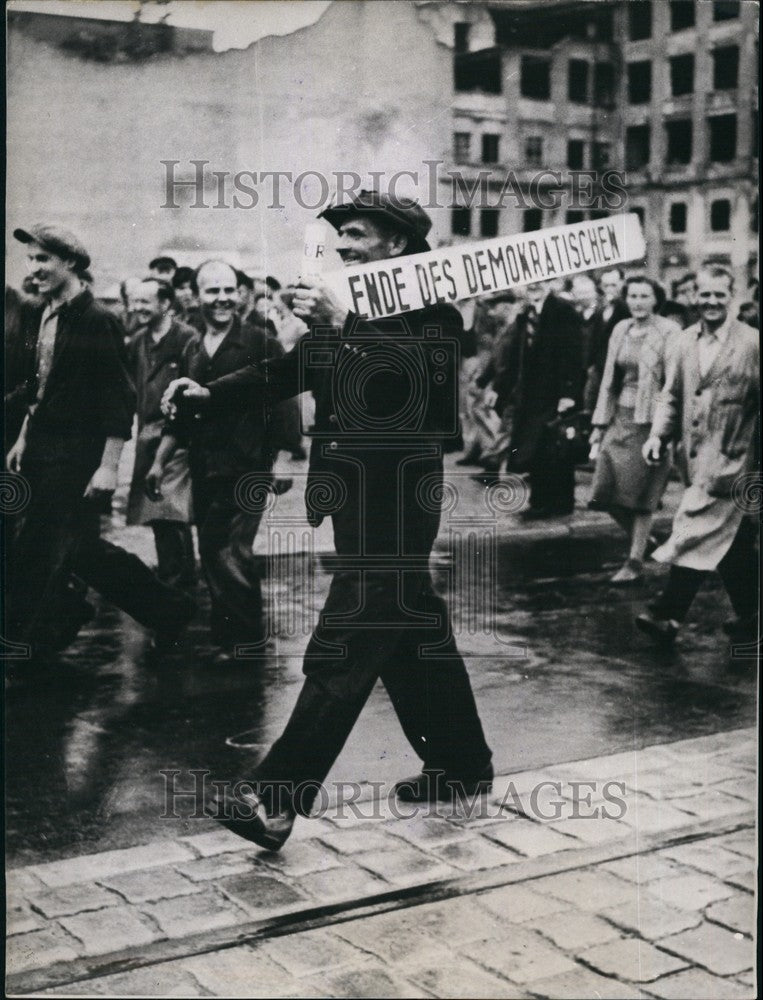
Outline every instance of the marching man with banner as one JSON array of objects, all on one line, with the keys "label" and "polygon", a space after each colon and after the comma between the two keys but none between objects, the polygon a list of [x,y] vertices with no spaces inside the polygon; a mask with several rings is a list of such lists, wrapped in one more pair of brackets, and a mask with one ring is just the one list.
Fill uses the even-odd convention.
[{"label": "marching man with banner", "polygon": [[[373,303],[376,295],[361,277],[351,310],[325,280],[304,277],[295,294],[294,311],[308,323],[311,331],[283,358],[250,366],[202,386],[188,379],[175,380],[164,396],[167,413],[177,406],[221,409],[255,395],[272,403],[311,389],[317,405],[305,501],[313,525],[331,515],[337,556],[335,572],[325,606],[305,652],[303,687],[284,732],[253,771],[249,795],[238,786],[211,803],[215,816],[236,833],[266,848],[279,849],[290,835],[296,815],[307,816],[378,678],[382,679],[406,736],[423,763],[422,773],[395,786],[399,799],[420,802],[480,794],[490,789],[494,772],[464,662],[457,650],[444,601],[434,593],[428,563],[440,521],[443,475],[443,443],[458,434],[457,367],[461,316],[451,304],[421,303],[403,316],[377,315],[371,321],[360,316],[359,288],[368,288]],[[349,203],[328,208],[323,215],[339,234],[337,252],[350,270],[350,288],[357,268],[375,267],[380,261],[391,273],[378,284],[385,302],[400,293],[402,269],[430,250],[426,239],[432,221],[417,203],[394,200],[376,192],[361,192]]]}]

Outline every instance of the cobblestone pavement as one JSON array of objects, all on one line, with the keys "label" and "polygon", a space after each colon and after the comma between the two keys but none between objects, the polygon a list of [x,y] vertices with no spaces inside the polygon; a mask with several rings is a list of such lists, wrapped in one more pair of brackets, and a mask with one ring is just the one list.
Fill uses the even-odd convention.
[{"label": "cobblestone pavement", "polygon": [[756,733],[743,729],[500,777],[478,811],[454,807],[441,816],[397,815],[393,800],[382,798],[299,823],[281,855],[260,851],[223,830],[8,871],[7,991],[11,995],[354,997],[744,998],[754,996]]}]

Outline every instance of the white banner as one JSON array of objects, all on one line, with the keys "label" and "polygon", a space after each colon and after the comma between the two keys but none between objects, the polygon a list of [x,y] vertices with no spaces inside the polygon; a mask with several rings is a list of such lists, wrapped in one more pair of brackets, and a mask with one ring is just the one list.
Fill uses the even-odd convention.
[{"label": "white banner", "polygon": [[303,245],[303,256],[300,277],[306,280],[312,280],[322,277],[324,269],[326,245],[327,241],[327,226],[319,222],[314,222],[307,225]]},{"label": "white banner", "polygon": [[535,232],[448,247],[421,254],[374,262],[324,274],[324,279],[347,307],[365,320],[397,315],[437,303],[450,303],[537,282],[576,274],[589,270],[615,266],[645,256],[645,245],[638,215],[629,214],[543,229]]}]

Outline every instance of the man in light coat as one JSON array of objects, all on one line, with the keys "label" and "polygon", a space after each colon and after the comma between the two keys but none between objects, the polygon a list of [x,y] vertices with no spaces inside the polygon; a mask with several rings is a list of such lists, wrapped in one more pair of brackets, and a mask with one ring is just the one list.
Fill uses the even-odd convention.
[{"label": "man in light coat", "polygon": [[754,521],[745,516],[757,481],[760,393],[758,331],[734,319],[730,309],[734,279],[726,269],[714,266],[703,269],[697,277],[697,300],[701,319],[681,335],[669,364],[666,381],[643,452],[644,459],[651,464],[658,462],[668,441],[681,439],[687,461],[688,484],[675,517],[671,538],[652,555],[658,561],[671,564],[667,586],[649,611],[637,617],[637,627],[659,642],[672,643],[704,579],[710,571],[718,569],[737,617],[725,629],[738,642],[757,635],[758,579]]},{"label": "man in light coat", "polygon": [[198,336],[194,329],[177,319],[174,313],[175,296],[173,288],[168,282],[152,277],[143,281],[136,290],[133,299],[134,314],[142,327],[129,345],[128,356],[137,395],[138,434],[136,442],[135,459],[127,512],[127,524],[151,525],[157,554],[157,577],[170,586],[191,589],[195,582],[194,546],[190,525],[192,521],[191,489],[187,450],[177,449],[164,470],[161,499],[152,500],[145,493],[145,481],[158,451],[164,426],[161,398],[169,383],[180,374],[179,368],[187,343]]}]

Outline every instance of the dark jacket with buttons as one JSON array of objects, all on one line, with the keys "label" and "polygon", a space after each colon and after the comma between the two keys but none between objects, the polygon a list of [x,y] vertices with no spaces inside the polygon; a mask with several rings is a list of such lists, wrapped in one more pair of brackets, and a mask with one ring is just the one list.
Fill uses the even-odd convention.
[{"label": "dark jacket with buttons", "polygon": [[[277,409],[261,396],[251,393],[196,413],[180,405],[177,419],[167,424],[166,431],[176,437],[181,445],[188,447],[191,472],[194,479],[237,479],[246,473],[260,471],[269,472],[275,459],[274,437],[277,433]],[[261,328],[242,323],[239,317],[235,317],[231,328],[212,357],[206,353],[202,333],[188,341],[180,357],[179,374],[202,384],[222,379],[249,366],[254,367],[267,360],[281,358],[284,349]]]},{"label": "dark jacket with buttons", "polygon": [[458,310],[442,305],[383,320],[365,321],[350,313],[341,331],[312,330],[284,357],[262,364],[250,365],[222,378],[206,378],[211,412],[219,412],[242,398],[262,398],[274,403],[307,390],[315,394],[316,412],[305,501],[311,523],[318,524],[327,513],[334,517],[335,536],[340,523],[346,533],[357,529],[374,546],[416,545],[415,533],[424,533],[423,545],[432,544],[439,521],[439,501],[434,500],[442,474],[442,445],[458,434],[458,342],[464,328]]}]

